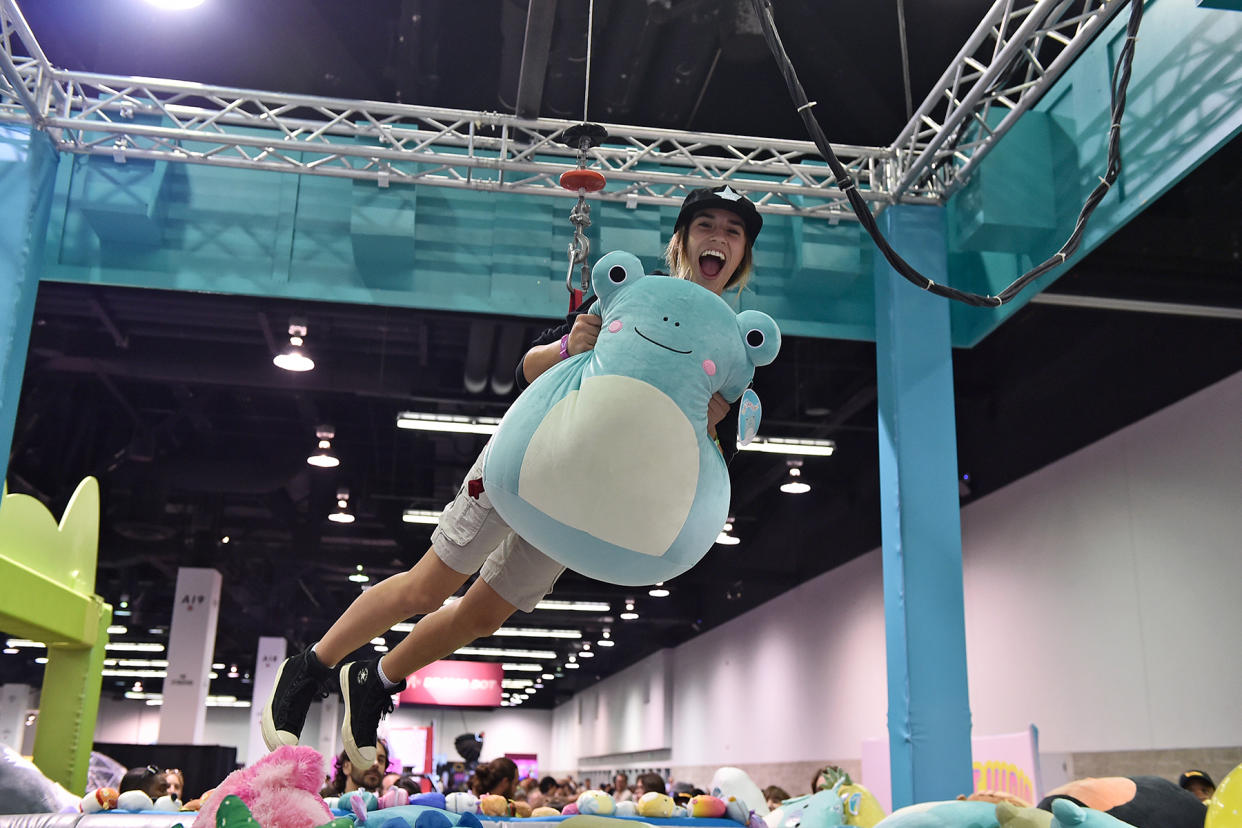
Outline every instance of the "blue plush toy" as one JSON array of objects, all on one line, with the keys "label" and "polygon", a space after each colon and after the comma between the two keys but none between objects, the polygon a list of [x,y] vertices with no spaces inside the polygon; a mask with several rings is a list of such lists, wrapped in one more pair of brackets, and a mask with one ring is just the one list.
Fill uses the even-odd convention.
[{"label": "blue plush toy", "polygon": [[668,580],[692,567],[710,548],[728,517],[730,487],[726,464],[706,430],[707,402],[716,391],[735,402],[750,383],[755,367],[771,363],[780,348],[780,332],[773,318],[754,309],[735,313],[724,300],[690,281],[644,273],[637,257],[619,250],[601,257],[591,273],[603,322],[595,348],[561,362],[541,375],[509,409],[490,445],[484,468],[484,488],[496,510],[518,534],[564,566],[589,577],[626,586]]}]

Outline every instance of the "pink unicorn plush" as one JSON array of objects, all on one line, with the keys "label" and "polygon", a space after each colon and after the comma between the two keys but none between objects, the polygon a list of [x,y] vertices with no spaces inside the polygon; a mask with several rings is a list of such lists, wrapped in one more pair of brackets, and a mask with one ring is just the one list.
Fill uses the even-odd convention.
[{"label": "pink unicorn plush", "polygon": [[333,815],[317,793],[323,784],[325,763],[323,757],[312,748],[301,746],[283,746],[252,765],[229,774],[203,806],[193,823],[192,828],[216,828],[216,812],[224,798],[231,794],[238,796],[249,808],[253,816],[263,828],[315,828],[331,821]]}]

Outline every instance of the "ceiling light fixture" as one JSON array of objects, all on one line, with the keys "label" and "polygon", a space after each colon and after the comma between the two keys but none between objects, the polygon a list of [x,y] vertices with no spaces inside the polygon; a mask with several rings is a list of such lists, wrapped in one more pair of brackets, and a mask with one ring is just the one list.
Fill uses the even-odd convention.
[{"label": "ceiling light fixture", "polygon": [[788,464],[789,479],[779,487],[781,492],[788,494],[800,494],[808,492],[812,487],[801,478],[801,461],[791,460]]},{"label": "ceiling light fixture", "polygon": [[740,543],[740,539],[730,533],[733,529],[733,518],[730,517],[715,541],[716,544],[723,545],[736,545]]},{"label": "ceiling light fixture", "polygon": [[664,581],[659,581],[648,592],[649,596],[659,598],[667,597],[670,595],[670,591],[664,587]]},{"label": "ceiling light fixture", "polygon": [[332,522],[344,524],[352,524],[355,520],[354,515],[348,511],[349,501],[349,489],[342,488],[337,491],[337,504],[338,510],[330,514],[327,518]]},{"label": "ceiling light fixture", "polygon": [[289,346],[284,351],[273,358],[273,363],[278,367],[291,372],[306,372],[312,370],[315,366],[314,362],[305,351],[305,338],[307,334],[307,325],[305,319],[291,318],[288,330],[289,336]]},{"label": "ceiling light fixture", "polygon": [[597,612],[606,613],[611,611],[611,606],[608,602],[545,600],[538,601],[536,610],[569,611]]},{"label": "ceiling light fixture", "polygon": [[800,456],[832,456],[835,451],[835,441],[815,439],[755,437],[748,445],[739,445],[739,450],[782,454]]},{"label": "ceiling light fixture", "polygon": [[540,628],[522,628],[500,627],[492,635],[501,636],[539,638],[582,639],[582,634],[579,630]]},{"label": "ceiling light fixture", "polygon": [[[348,576],[348,580],[358,583],[365,583],[370,581],[370,577],[363,572],[363,566],[358,564],[355,571]],[[385,643],[382,639],[378,639],[378,643]],[[374,640],[372,643],[376,643]]]},{"label": "ceiling light fixture", "polygon": [[497,431],[501,419],[493,417],[436,414],[405,411],[398,415],[396,425],[401,429],[491,435]]},{"label": "ceiling light fixture", "polygon": [[432,510],[416,509],[405,509],[402,515],[402,519],[404,523],[429,524],[433,525],[438,524],[441,512]]},{"label": "ceiling light fixture", "polygon": [[543,660],[554,660],[557,656],[556,652],[549,650],[532,650],[501,648],[475,647],[467,647],[456,650],[456,654],[465,655],[490,656],[504,658],[527,658]]},{"label": "ceiling light fixture", "polygon": [[163,9],[173,11],[182,11],[194,8],[202,4],[205,0],[146,0],[151,5]]},{"label": "ceiling light fixture", "polygon": [[625,611],[619,614],[620,619],[628,621],[638,619],[639,615],[635,610],[635,605],[633,599],[627,599],[625,603]]},{"label": "ceiling light fixture", "polygon": [[123,635],[128,632],[127,627],[122,625],[112,625],[106,628],[109,635]]},{"label": "ceiling light fixture", "polygon": [[541,672],[543,668],[540,664],[510,663],[502,663],[502,671],[529,672]]},{"label": "ceiling light fixture", "polygon": [[502,679],[501,684],[502,688],[512,690],[525,688],[530,686],[535,682],[530,679]]},{"label": "ceiling light fixture", "polygon": [[615,646],[615,642],[611,638],[610,628],[604,628],[602,632],[602,636],[596,643],[597,646],[604,647],[610,647]]},{"label": "ceiling light fixture", "polygon": [[307,464],[321,468],[334,468],[340,465],[340,460],[332,451],[331,442],[335,437],[334,428],[330,425],[320,425],[316,430],[317,450],[307,458]]}]

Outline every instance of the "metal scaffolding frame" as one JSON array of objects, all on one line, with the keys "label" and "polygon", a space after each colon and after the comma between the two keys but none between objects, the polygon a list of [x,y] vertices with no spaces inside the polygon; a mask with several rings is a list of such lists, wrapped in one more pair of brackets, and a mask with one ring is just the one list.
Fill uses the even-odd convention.
[{"label": "metal scaffolding frame", "polygon": [[[146,159],[369,180],[384,188],[397,182],[573,198],[558,184],[559,174],[575,164],[577,151],[557,141],[573,121],[518,118],[510,115],[247,90],[160,79],[144,79],[61,70],[51,65],[13,0],[0,1],[0,123],[27,125],[46,133],[61,152],[109,156],[117,162]],[[940,203],[962,183],[990,148],[1056,79],[1126,0],[998,0],[891,147],[833,146],[875,211],[891,203]],[[824,217],[834,222],[856,218],[812,142],[691,132],[608,124],[609,142],[589,151],[590,165],[608,177],[610,188],[592,197],[628,204],[679,205],[686,191],[709,182],[737,184],[765,213]],[[994,107],[1006,113],[997,125],[988,124]]]}]

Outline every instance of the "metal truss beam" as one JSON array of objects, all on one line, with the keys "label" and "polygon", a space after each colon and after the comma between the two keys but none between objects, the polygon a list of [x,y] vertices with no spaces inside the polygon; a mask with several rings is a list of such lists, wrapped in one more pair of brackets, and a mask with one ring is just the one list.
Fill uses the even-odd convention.
[{"label": "metal truss beam", "polygon": [[1116,12],[1130,0],[997,0],[892,145],[893,172],[889,194],[896,201],[908,193],[946,197],[966,182],[972,170],[993,146],[1057,79]]},{"label": "metal truss beam", "polygon": [[[558,185],[559,174],[576,163],[576,151],[557,142],[571,121],[521,118],[503,114],[277,93],[59,70],[49,63],[13,0],[0,0],[0,123],[25,124],[46,132],[60,151],[126,159],[149,159],[376,181],[379,187],[408,183],[547,196],[573,197]],[[963,182],[989,149],[1037,99],[1126,0],[998,0],[891,147],[833,147],[875,210],[893,203],[939,203]],[[689,132],[608,124],[609,142],[590,151],[591,165],[607,176],[611,187],[595,196],[605,201],[676,206],[689,188],[730,181],[756,201],[761,212],[849,220],[856,218],[812,142]],[[996,125],[993,107],[1006,113]]]}]

